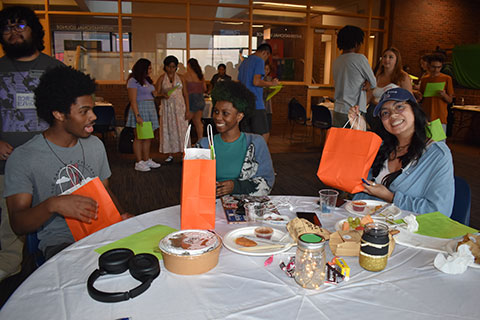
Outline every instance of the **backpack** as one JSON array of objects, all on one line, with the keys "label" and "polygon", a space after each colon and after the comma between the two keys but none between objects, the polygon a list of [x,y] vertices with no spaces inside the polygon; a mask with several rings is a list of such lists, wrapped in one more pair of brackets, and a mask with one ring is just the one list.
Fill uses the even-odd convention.
[{"label": "backpack", "polygon": [[120,135],[119,140],[119,144],[118,148],[120,153],[125,153],[132,154],[133,152],[134,131],[134,128],[128,127],[124,127],[121,132]]},{"label": "backpack", "polygon": [[[134,128],[128,127],[124,127],[121,132],[120,134],[119,141],[119,152],[122,153],[132,154],[133,152],[134,130]],[[125,109],[124,114],[124,118],[127,119],[130,107],[130,103],[128,103]]]}]

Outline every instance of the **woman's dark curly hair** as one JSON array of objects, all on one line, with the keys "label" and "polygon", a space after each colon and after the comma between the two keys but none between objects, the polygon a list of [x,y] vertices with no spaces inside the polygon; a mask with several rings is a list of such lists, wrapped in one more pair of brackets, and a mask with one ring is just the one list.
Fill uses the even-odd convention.
[{"label": "woman's dark curly hair", "polygon": [[[427,122],[427,116],[417,102],[409,100],[406,103],[410,105],[414,114],[414,133],[406,154],[399,157],[402,165],[400,169],[385,176],[381,183],[388,188],[391,184],[402,172],[405,167],[410,163],[419,159],[426,149],[426,145],[428,140],[427,136],[428,128],[426,128]],[[398,145],[398,139],[386,130],[383,125],[379,125],[375,132],[382,138],[383,142],[379,150],[372,166],[372,176],[375,177],[379,174],[385,162],[390,156],[392,154],[396,155],[396,149]]]},{"label": "woman's dark curly hair", "polygon": [[197,76],[199,80],[203,80],[204,77],[203,74],[202,70],[196,58],[190,58],[187,63],[188,63]]},{"label": "woman's dark curly hair", "polygon": [[[12,22],[18,21],[25,20],[27,24],[32,30],[32,40],[35,47],[40,51],[44,50],[44,40],[43,40],[45,33],[43,27],[40,22],[34,11],[27,7],[21,6],[13,6],[3,9],[0,13],[0,29],[2,30],[8,23],[8,19]],[[0,37],[0,42],[3,46],[5,43],[3,37]]]},{"label": "woman's dark curly hair", "polygon": [[341,29],[338,33],[337,38],[337,47],[341,50],[347,50],[355,48],[357,45],[361,45],[364,40],[364,32],[360,28],[355,26],[347,25]]},{"label": "woman's dark curly hair", "polygon": [[46,72],[41,76],[39,86],[34,90],[35,98],[35,103],[37,111],[37,115],[51,126],[54,122],[53,111],[58,111],[64,114],[70,114],[71,105],[75,103],[77,98],[86,95],[90,95],[94,94],[96,87],[95,80],[83,73],[68,66],[61,66],[52,69]]},{"label": "woman's dark curly hair", "polygon": [[145,84],[145,80],[152,85],[153,81],[148,74],[148,69],[151,65],[151,63],[148,59],[140,58],[134,65],[132,68],[132,72],[129,76],[127,80],[127,83],[130,78],[132,78],[136,79],[139,84],[143,85]]},{"label": "woman's dark curly hair", "polygon": [[253,93],[249,90],[242,83],[234,81],[223,81],[221,82],[217,82],[211,93],[213,106],[215,106],[216,102],[221,101],[227,101],[233,104],[233,105],[239,112],[244,113],[247,118],[252,115],[255,108],[255,97]]},{"label": "woman's dark curly hair", "polygon": [[165,72],[166,70],[166,66],[167,66],[172,63],[173,63],[178,67],[179,60],[178,62],[178,60],[175,56],[171,55],[165,58],[163,62],[164,66],[163,68]]}]

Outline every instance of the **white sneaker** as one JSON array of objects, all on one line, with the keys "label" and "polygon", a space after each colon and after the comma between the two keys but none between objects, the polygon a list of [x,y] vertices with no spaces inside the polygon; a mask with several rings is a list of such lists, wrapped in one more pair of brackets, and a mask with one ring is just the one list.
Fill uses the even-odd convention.
[{"label": "white sneaker", "polygon": [[144,161],[140,161],[136,163],[135,164],[135,170],[139,171],[146,172],[151,170],[147,163]]},{"label": "white sneaker", "polygon": [[165,161],[165,163],[171,163],[173,160],[173,156],[168,156]]},{"label": "white sneaker", "polygon": [[143,162],[149,167],[152,168],[158,168],[162,165],[154,161],[151,158],[146,161]]}]

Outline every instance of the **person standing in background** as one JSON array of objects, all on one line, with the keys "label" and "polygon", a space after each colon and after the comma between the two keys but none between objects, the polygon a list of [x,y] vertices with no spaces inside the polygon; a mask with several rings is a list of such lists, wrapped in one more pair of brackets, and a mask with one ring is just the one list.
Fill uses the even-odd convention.
[{"label": "person standing in background", "polygon": [[[422,98],[421,103],[423,109],[431,121],[438,119],[440,119],[444,130],[446,133],[448,110],[447,108],[448,104],[452,103],[454,94],[452,78],[449,76],[440,72],[444,62],[444,56],[440,54],[433,54],[428,57],[428,74],[422,77],[419,91],[420,98]],[[439,90],[436,96],[430,97],[423,97],[428,83],[441,83],[445,83],[443,90]]]},{"label": "person standing in background", "polygon": [[[272,116],[273,112],[272,107],[272,103],[271,99],[267,101],[268,94],[269,94],[271,90],[267,88],[264,88],[263,98],[267,117],[268,131],[269,135],[271,133],[272,125]],[[272,77],[270,75],[271,69],[270,71],[270,66],[267,62],[264,69],[265,71],[264,81],[273,81]],[[266,139],[267,144],[268,143],[268,139]]]},{"label": "person standing in background", "polygon": [[253,115],[250,119],[250,125],[249,132],[262,135],[267,142],[270,134],[269,133],[266,113],[263,98],[263,87],[278,85],[278,78],[271,81],[266,81],[263,79],[265,62],[272,53],[272,47],[267,43],[262,43],[257,49],[255,53],[251,55],[243,61],[239,68],[238,80],[248,88],[255,96],[256,109]]},{"label": "person standing in background", "polygon": [[231,80],[231,76],[227,75],[226,72],[226,65],[222,63],[218,65],[217,69],[218,73],[213,76],[210,82],[210,93],[212,89],[213,90],[214,87],[217,82],[222,81],[229,81]]},{"label": "person standing in background", "polygon": [[400,51],[394,47],[390,47],[383,52],[380,64],[376,76],[377,86],[373,89],[367,113],[366,119],[371,128],[380,124],[379,118],[373,117],[373,111],[380,100],[383,93],[390,89],[400,87],[412,92],[412,82],[407,72],[402,70],[402,61]]},{"label": "person standing in background", "polygon": [[193,58],[190,58],[187,63],[187,71],[184,77],[185,77],[186,85],[188,93],[189,107],[189,119],[191,119],[195,127],[198,141],[203,137],[203,125],[202,120],[203,110],[205,107],[205,102],[203,94],[207,91],[206,85],[203,73],[199,64],[197,60]]},{"label": "person standing in background", "polygon": [[[138,125],[143,126],[143,123],[148,121],[152,123],[152,129],[156,130],[159,126],[158,118],[154,102],[155,92],[155,88],[152,80],[150,76],[152,72],[151,62],[147,59],[141,58],[134,65],[127,81],[127,88],[130,105],[131,106],[128,114],[126,126],[134,129]],[[135,137],[133,143],[133,149],[136,159],[135,170],[144,172],[149,171],[153,168],[159,168],[160,164],[153,161],[150,157],[150,148],[152,139],[139,139],[135,130]]]},{"label": "person standing in background", "polygon": [[178,59],[174,56],[168,56],[163,60],[165,73],[160,76],[155,85],[158,94],[161,98],[160,113],[160,135],[159,152],[169,154],[164,162],[169,163],[173,161],[173,153],[184,152],[184,140],[188,125],[189,109],[189,104],[188,95],[184,79],[177,73],[178,63]]},{"label": "person standing in background", "polygon": [[30,8],[19,6],[14,6],[0,10],[0,27],[1,33],[0,42],[5,54],[0,60],[0,161],[1,224],[0,229],[0,281],[7,277],[20,271],[23,243],[13,232],[10,225],[6,203],[3,197],[4,181],[4,169],[5,163],[14,149],[29,140],[35,135],[48,128],[48,124],[38,118],[34,101],[34,95],[33,91],[38,85],[40,77],[45,71],[54,67],[63,65],[63,63],[41,52],[44,48],[44,30],[38,18]]},{"label": "person standing in background", "polygon": [[333,66],[333,76],[335,85],[335,102],[333,120],[333,127],[343,127],[348,120],[348,112],[350,108],[356,105],[360,106],[360,110],[364,115],[366,112],[367,96],[366,89],[374,89],[376,86],[376,79],[366,57],[358,52],[364,40],[364,33],[359,27],[347,25],[338,32],[337,39],[337,46],[342,52],[340,56],[335,59]]}]

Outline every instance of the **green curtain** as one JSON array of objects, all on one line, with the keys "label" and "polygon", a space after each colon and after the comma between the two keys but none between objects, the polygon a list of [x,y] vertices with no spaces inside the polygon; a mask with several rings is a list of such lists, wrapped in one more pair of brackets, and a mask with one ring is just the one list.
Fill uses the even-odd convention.
[{"label": "green curtain", "polygon": [[453,65],[455,77],[459,84],[465,87],[475,89],[480,89],[480,44],[472,44],[466,45],[456,46],[453,50]]}]

